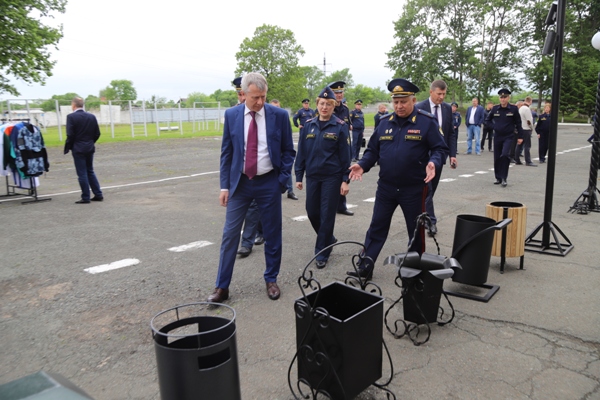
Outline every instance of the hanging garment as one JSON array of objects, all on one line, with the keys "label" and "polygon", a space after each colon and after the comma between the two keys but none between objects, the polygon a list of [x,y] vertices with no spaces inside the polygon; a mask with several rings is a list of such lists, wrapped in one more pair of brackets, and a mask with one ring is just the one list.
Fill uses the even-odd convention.
[{"label": "hanging garment", "polygon": [[41,132],[38,127],[28,123],[19,123],[12,129],[11,138],[16,134],[16,144],[14,149],[15,153],[15,163],[21,174],[26,177],[38,176],[49,170],[48,158]]}]

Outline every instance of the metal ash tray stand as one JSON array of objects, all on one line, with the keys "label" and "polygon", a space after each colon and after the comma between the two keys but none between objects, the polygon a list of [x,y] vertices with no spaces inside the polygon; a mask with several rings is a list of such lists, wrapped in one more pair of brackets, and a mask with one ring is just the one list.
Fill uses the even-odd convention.
[{"label": "metal ash tray stand", "polygon": [[[313,267],[316,255],[305,267],[298,281],[302,296],[295,301],[294,308],[296,319],[296,338],[297,350],[288,369],[288,384],[295,399],[327,398],[332,399],[352,399],[372,385],[384,392],[387,399],[396,399],[395,395],[387,388],[393,377],[393,366],[390,354],[383,339],[383,299],[380,287],[364,279],[348,276],[343,283],[338,281],[322,286],[314,274]],[[382,383],[377,382],[383,375],[383,349],[387,356],[390,367],[390,376]],[[350,244],[357,245],[364,251],[363,244],[351,241],[337,242],[322,251],[335,246]],[[362,251],[352,257],[352,265],[357,272],[361,258]],[[297,377],[294,382],[292,374],[296,363]]]}]

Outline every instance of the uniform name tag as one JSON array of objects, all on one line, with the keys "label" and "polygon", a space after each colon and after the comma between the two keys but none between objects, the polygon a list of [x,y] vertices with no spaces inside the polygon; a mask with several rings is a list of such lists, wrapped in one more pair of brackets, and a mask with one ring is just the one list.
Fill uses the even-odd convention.
[{"label": "uniform name tag", "polygon": [[305,137],[308,139],[313,139],[317,136],[314,134],[309,134]]},{"label": "uniform name tag", "polygon": [[494,117],[498,117],[501,115],[499,113],[495,113],[494,116]]},{"label": "uniform name tag", "polygon": [[333,140],[337,140],[338,138],[338,136],[336,134],[332,133],[324,133],[323,137],[325,138],[323,139]]},{"label": "uniform name tag", "polygon": [[507,113],[506,116],[514,116],[514,114],[512,113]]},{"label": "uniform name tag", "polygon": [[385,135],[387,136],[382,136],[378,139],[381,141],[385,140],[389,140],[389,141],[393,140],[393,136],[391,135]]},{"label": "uniform name tag", "polygon": [[406,135],[405,137],[405,141],[410,141],[408,140],[415,141],[420,141],[422,140],[422,136],[418,135]]},{"label": "uniform name tag", "polygon": [[420,130],[407,130],[407,133],[410,134],[420,134]]}]

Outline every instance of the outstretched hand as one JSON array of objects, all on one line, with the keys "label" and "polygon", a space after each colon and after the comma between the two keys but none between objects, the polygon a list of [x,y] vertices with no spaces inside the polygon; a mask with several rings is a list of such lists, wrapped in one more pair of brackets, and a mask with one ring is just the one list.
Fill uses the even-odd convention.
[{"label": "outstretched hand", "polygon": [[350,172],[349,177],[350,180],[355,181],[357,180],[362,181],[362,176],[364,172],[363,168],[358,164],[354,164],[349,167]]},{"label": "outstretched hand", "polygon": [[433,162],[429,162],[427,165],[426,170],[426,174],[425,183],[427,183],[431,181],[435,176],[435,165]]}]

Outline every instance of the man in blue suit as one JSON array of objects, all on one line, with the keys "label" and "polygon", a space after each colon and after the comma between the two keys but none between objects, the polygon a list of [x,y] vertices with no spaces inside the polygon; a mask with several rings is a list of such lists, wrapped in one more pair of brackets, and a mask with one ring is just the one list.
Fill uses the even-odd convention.
[{"label": "man in blue suit", "polygon": [[285,192],[295,155],[292,138],[292,130],[287,111],[266,103],[267,83],[264,77],[258,73],[248,73],[242,80],[242,89],[246,99],[245,104],[228,109],[225,113],[220,166],[220,180],[221,190],[219,198],[220,204],[226,208],[226,217],[223,233],[215,291],[208,297],[208,302],[221,302],[229,298],[229,287],[232,277],[241,228],[249,206],[255,199],[260,211],[260,217],[263,227],[266,267],[264,275],[268,297],[276,301],[280,296],[280,290],[277,284],[277,278],[280,268],[282,253],[282,217],[281,194]]},{"label": "man in blue suit", "polygon": [[479,101],[477,97],[472,98],[472,106],[468,107],[465,118],[467,129],[467,150],[465,154],[472,154],[472,141],[475,140],[475,151],[477,155],[481,155],[480,141],[481,127],[483,123],[484,119],[484,108],[479,105]]},{"label": "man in blue suit", "polygon": [[454,169],[457,165],[456,152],[457,154],[457,137],[454,130],[453,123],[453,115],[451,106],[444,101],[447,91],[447,84],[442,80],[436,80],[430,84],[429,98],[416,104],[416,108],[432,113],[437,121],[446,143],[449,149],[449,153],[443,157],[442,164],[436,166],[435,176],[429,183],[429,188],[426,200],[426,210],[430,217],[432,224],[428,233],[432,236],[437,233],[437,219],[435,215],[433,203],[433,197],[438,186],[442,170],[448,156],[450,157],[450,166]]},{"label": "man in blue suit", "polygon": [[[95,143],[101,135],[98,123],[96,117],[92,114],[87,112],[83,109],[84,105],[84,100],[79,97],[75,97],[72,101],[71,106],[73,113],[67,115],[66,124],[67,137],[64,148],[64,155],[71,151],[72,153],[80,187],[82,192],[81,199],[75,202],[77,204],[88,204],[92,201],[104,201],[103,193],[93,168],[93,161],[95,150]],[[90,187],[94,197],[90,199]]]}]

